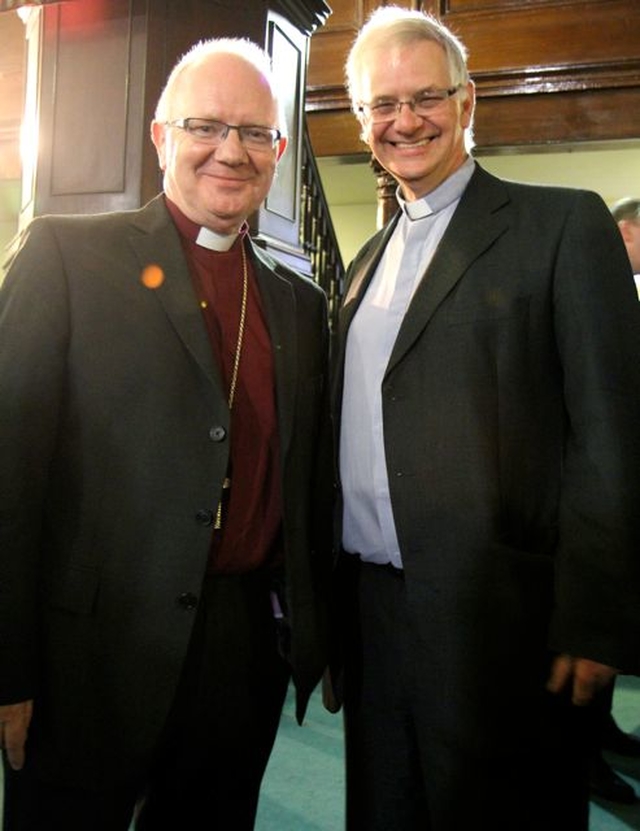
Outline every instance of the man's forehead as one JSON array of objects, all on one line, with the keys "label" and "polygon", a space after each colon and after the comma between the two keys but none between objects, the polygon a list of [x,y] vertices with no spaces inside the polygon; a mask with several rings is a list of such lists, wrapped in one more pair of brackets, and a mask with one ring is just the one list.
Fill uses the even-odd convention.
[{"label": "man's forehead", "polygon": [[449,69],[445,53],[441,46],[435,42],[422,40],[396,45],[384,54],[384,60],[373,59],[365,63],[361,78],[364,99],[369,95],[381,96],[399,91],[409,91],[413,93],[430,88],[440,88],[449,84]]},{"label": "man's forehead", "polygon": [[237,55],[225,53],[215,53],[204,58],[197,63],[185,69],[174,90],[172,98],[174,103],[185,104],[189,106],[206,106],[208,102],[212,104],[231,105],[240,108],[245,104],[252,109],[259,108],[269,112],[275,105],[273,94],[267,79],[253,64]]}]

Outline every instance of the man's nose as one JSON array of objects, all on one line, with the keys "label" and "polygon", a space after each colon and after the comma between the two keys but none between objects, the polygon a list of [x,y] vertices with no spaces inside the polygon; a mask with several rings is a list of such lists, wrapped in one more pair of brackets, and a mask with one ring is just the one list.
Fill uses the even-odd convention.
[{"label": "man's nose", "polygon": [[424,118],[416,114],[413,106],[413,102],[409,101],[399,101],[394,121],[394,123],[397,129],[415,129],[424,123]]},{"label": "man's nose", "polygon": [[243,160],[247,157],[247,152],[241,140],[239,130],[235,127],[229,127],[225,136],[216,148],[215,153],[216,157],[220,160]]}]

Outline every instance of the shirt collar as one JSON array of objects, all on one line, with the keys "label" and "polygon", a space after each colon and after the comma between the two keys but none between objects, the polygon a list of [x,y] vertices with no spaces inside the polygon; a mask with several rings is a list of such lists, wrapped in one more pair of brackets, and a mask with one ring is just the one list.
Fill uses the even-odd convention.
[{"label": "shirt collar", "polygon": [[165,201],[168,209],[181,235],[199,246],[210,250],[222,252],[230,250],[239,235],[244,236],[249,228],[245,222],[239,232],[234,234],[224,235],[203,226],[198,225],[191,220],[165,195]]},{"label": "shirt collar", "polygon": [[400,186],[396,192],[396,199],[406,218],[412,221],[418,220],[439,212],[459,200],[467,186],[475,168],[475,162],[472,157],[468,156],[464,163],[450,176],[435,189],[420,199],[408,202],[402,195]]}]

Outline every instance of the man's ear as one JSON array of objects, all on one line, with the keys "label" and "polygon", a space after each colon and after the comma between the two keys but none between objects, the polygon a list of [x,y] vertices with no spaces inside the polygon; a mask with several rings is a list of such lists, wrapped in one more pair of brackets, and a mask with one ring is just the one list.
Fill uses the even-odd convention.
[{"label": "man's ear", "polygon": [[154,119],[151,123],[150,130],[151,138],[157,152],[160,170],[164,171],[166,167],[166,148],[165,129],[164,125]]},{"label": "man's ear", "polygon": [[287,144],[287,138],[283,135],[278,141],[277,150],[276,161],[279,161],[285,151]]},{"label": "man's ear", "polygon": [[462,106],[462,111],[461,120],[463,128],[468,128],[472,125],[475,106],[475,85],[473,81],[469,81],[465,88],[467,94],[463,97]]},{"label": "man's ear", "polygon": [[628,220],[621,220],[617,223],[622,236],[623,240],[626,244],[630,244],[632,240],[632,223]]}]

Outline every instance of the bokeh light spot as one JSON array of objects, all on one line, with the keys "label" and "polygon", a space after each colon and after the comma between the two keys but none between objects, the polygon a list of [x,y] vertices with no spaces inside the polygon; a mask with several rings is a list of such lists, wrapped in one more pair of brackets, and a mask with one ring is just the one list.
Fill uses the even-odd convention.
[{"label": "bokeh light spot", "polygon": [[141,281],[145,287],[152,289],[156,289],[160,287],[164,281],[165,277],[164,273],[161,267],[156,264],[148,264],[143,270],[141,274]]}]

